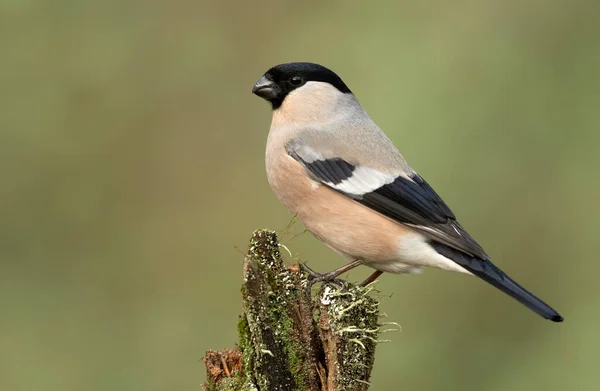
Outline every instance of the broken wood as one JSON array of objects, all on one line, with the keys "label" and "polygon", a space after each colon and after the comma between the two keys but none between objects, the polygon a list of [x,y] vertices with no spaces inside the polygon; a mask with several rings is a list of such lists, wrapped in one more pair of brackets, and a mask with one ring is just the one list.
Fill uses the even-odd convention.
[{"label": "broken wood", "polygon": [[374,290],[372,284],[365,287],[357,286],[347,283],[325,283],[312,295],[307,275],[298,265],[286,266],[281,258],[279,243],[275,231],[259,230],[253,233],[244,265],[244,282],[242,288],[243,311],[238,324],[239,342],[236,348],[218,352],[208,351],[204,359],[207,369],[207,379],[203,388],[208,391],[342,391],[363,391],[368,389],[378,335],[382,326],[379,322],[379,302],[369,294]]}]

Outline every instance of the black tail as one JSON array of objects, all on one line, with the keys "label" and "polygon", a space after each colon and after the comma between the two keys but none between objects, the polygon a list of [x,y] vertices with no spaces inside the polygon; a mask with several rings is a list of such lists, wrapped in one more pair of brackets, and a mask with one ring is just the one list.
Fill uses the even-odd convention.
[{"label": "black tail", "polygon": [[445,257],[455,262],[473,274],[489,283],[515,299],[527,307],[541,316],[554,322],[563,322],[563,317],[547,304],[522,287],[489,261],[474,257],[435,241],[428,243],[439,253]]}]

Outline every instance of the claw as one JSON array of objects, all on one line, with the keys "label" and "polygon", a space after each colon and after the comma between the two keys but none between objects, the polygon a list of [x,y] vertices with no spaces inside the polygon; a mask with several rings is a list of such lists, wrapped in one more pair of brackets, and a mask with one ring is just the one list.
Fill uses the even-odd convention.
[{"label": "claw", "polygon": [[335,284],[341,286],[346,282],[338,277],[337,279],[338,273],[327,273],[323,274],[316,272],[309,267],[305,263],[301,263],[300,266],[302,270],[308,274],[308,283],[311,288],[315,283],[322,282],[326,282]]}]

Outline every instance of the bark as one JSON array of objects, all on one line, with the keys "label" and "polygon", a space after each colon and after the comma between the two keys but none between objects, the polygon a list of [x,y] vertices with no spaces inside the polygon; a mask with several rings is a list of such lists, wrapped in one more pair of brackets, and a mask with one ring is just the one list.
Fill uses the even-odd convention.
[{"label": "bark", "polygon": [[280,248],[275,232],[259,229],[253,234],[244,264],[244,282],[242,288],[243,312],[238,322],[239,342],[237,348],[219,351],[208,351],[204,359],[207,369],[207,379],[203,389],[210,391],[342,391],[368,390],[380,326],[378,302],[369,294],[373,289],[372,285],[365,287],[356,286],[349,283],[325,283],[312,294],[306,275],[298,265],[286,266],[281,259]]}]

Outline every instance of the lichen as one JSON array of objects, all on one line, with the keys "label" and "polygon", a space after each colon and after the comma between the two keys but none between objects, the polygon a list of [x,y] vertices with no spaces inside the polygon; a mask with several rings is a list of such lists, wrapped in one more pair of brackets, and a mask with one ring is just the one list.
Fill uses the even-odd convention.
[{"label": "lichen", "polygon": [[367,386],[374,359],[375,349],[378,341],[377,337],[381,327],[378,322],[379,302],[369,294],[374,290],[372,285],[364,287],[344,283],[340,286],[336,284],[324,284],[318,297],[321,305],[321,326],[328,334],[332,351],[328,353],[330,360],[335,360],[334,373],[334,380],[338,390],[351,390],[360,389]]},{"label": "lichen", "polygon": [[[260,389],[303,390],[312,388],[306,373],[310,368],[311,359],[307,356],[307,346],[303,345],[301,336],[298,335],[297,325],[292,313],[301,293],[299,289],[303,282],[299,280],[300,274],[291,272],[282,262],[276,233],[260,229],[253,234],[249,247],[246,268],[244,297],[247,327],[252,340],[251,343],[245,343],[246,347],[252,346],[253,350],[246,348],[244,352],[244,363],[247,358],[254,363],[246,365],[247,371],[254,374],[254,378]],[[261,369],[269,366],[268,377]],[[276,379],[277,384],[273,384]]]},{"label": "lichen", "polygon": [[237,369],[224,377],[217,361],[217,370],[220,374],[217,380],[207,379],[206,390],[217,391],[315,391],[323,389],[330,389],[351,391],[367,389],[379,335],[383,332],[385,323],[379,323],[379,304],[370,292],[374,291],[373,285],[362,287],[346,283],[324,283],[316,296],[312,295],[306,273],[297,267],[286,267],[281,258],[280,249],[290,250],[278,244],[277,236],[273,231],[257,230],[252,236],[244,264],[244,283],[241,290],[243,301],[243,312],[237,324],[239,337]]}]

